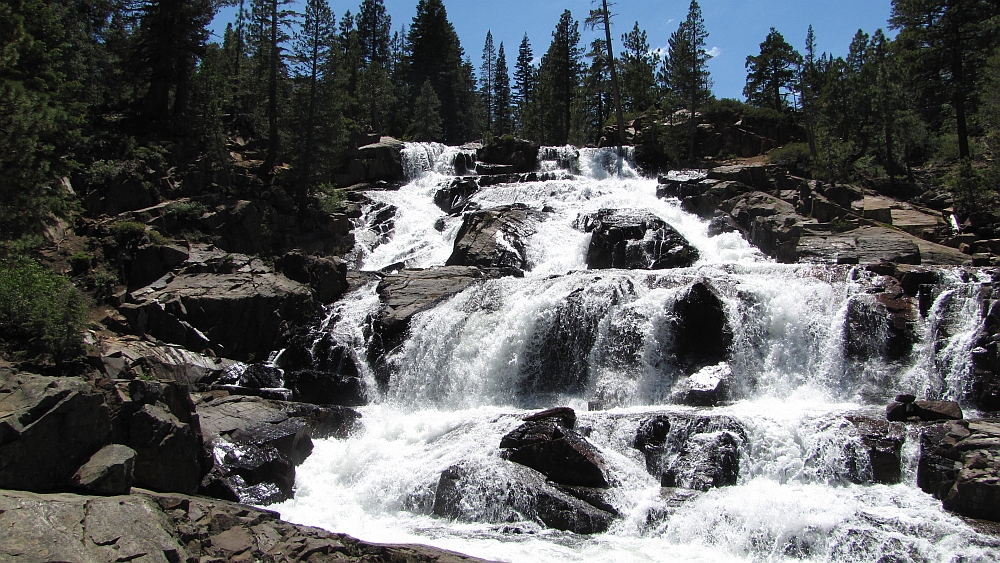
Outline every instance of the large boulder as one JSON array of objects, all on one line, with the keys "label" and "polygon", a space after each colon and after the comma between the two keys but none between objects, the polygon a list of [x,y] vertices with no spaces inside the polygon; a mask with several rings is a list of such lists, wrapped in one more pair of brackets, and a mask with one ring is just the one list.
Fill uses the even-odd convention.
[{"label": "large boulder", "polygon": [[111,416],[103,395],[82,379],[72,378],[57,378],[0,370],[0,489],[13,489],[43,492],[67,488],[75,471],[102,448],[111,442],[112,434]]},{"label": "large boulder", "polygon": [[351,406],[361,406],[367,404],[367,388],[358,366],[354,349],[341,343],[327,331],[304,325],[294,332],[287,347],[277,360],[277,364],[284,372],[284,383],[292,392],[293,400],[306,403]]},{"label": "large boulder", "polygon": [[851,423],[856,430],[862,444],[867,453],[869,463],[866,468],[855,468],[855,475],[851,476],[854,481],[860,483],[873,482],[883,484],[898,484],[902,478],[902,448],[906,438],[906,425],[859,415],[852,415],[847,417],[847,421]]},{"label": "large boulder", "polygon": [[561,485],[597,488],[606,488],[610,486],[607,464],[599,450],[573,429],[564,426],[565,418],[561,416],[552,416],[540,419],[529,420],[503,437],[500,444],[504,458],[539,471],[552,481]]},{"label": "large boulder", "polygon": [[235,361],[190,351],[181,346],[145,341],[132,336],[126,336],[119,338],[102,340],[100,358],[102,370],[111,379],[127,379],[136,378],[160,380],[167,379],[186,385],[215,381],[235,365]]},{"label": "large boulder", "polygon": [[293,250],[275,261],[275,268],[290,279],[308,285],[313,289],[316,300],[321,303],[330,303],[341,297],[346,291],[348,287],[347,278],[347,264],[342,260],[336,257],[324,257],[307,255]]},{"label": "large boulder", "polygon": [[128,383],[128,398],[122,406],[117,418],[123,428],[122,432],[124,444],[136,451],[134,473],[136,486],[156,491],[192,494],[198,490],[206,461],[203,452],[203,440],[199,418],[190,395],[185,387],[172,382],[134,380]]},{"label": "large boulder", "polygon": [[651,270],[690,266],[698,259],[699,253],[684,237],[661,219],[647,211],[626,209],[603,209],[595,213],[582,215],[577,220],[577,226],[585,232],[593,233],[587,256],[588,267],[592,269],[620,268],[627,269],[647,269]]},{"label": "large boulder", "polygon": [[888,421],[903,422],[930,422],[946,420],[962,420],[964,416],[960,405],[954,401],[924,401],[906,400],[905,402],[897,401],[889,404],[886,409],[886,417]]},{"label": "large boulder", "polygon": [[476,178],[456,178],[448,187],[442,188],[435,192],[434,199],[435,204],[444,212],[450,214],[460,213],[470,207],[470,200],[473,195],[479,191],[479,185]]},{"label": "large boulder", "polygon": [[601,533],[607,531],[614,519],[613,508],[601,501],[595,501],[601,508],[567,492],[546,481],[545,476],[530,468],[501,460],[492,464],[465,462],[450,467],[441,474],[437,487],[432,511],[435,515],[466,522],[509,523],[532,521],[547,527],[582,534]]},{"label": "large boulder", "polygon": [[467,213],[455,240],[453,252],[446,264],[450,266],[474,266],[482,268],[496,268],[515,272],[519,272],[528,268],[527,253],[527,241],[536,231],[536,224],[544,219],[544,214],[534,210],[523,204],[514,204],[495,208]]},{"label": "large boulder", "polygon": [[115,561],[138,561],[156,563],[199,561],[280,561],[294,563],[329,561],[353,562],[374,561],[404,561],[412,563],[475,563],[481,560],[430,547],[413,545],[379,545],[362,542],[349,536],[280,521],[278,513],[220,500],[144,492],[127,496],[94,497],[65,494],[48,495],[0,490],[0,529],[5,530],[0,546],[0,561],[69,561],[85,563]]},{"label": "large boulder", "polygon": [[402,158],[403,143],[391,137],[382,137],[376,142],[362,146],[352,153],[348,155],[348,159],[344,166],[333,174],[333,183],[345,187],[364,182],[377,182],[381,181],[398,184],[406,179]]},{"label": "large boulder", "polygon": [[118,495],[129,494],[134,480],[133,472],[136,452],[129,447],[118,444],[113,444],[104,447],[92,457],[74,473],[72,480],[74,486],[96,494],[111,495]]},{"label": "large boulder", "polygon": [[129,302],[121,306],[120,310],[135,333],[149,335],[169,343],[180,345],[197,352],[212,349],[216,355],[243,361],[266,358],[269,352],[281,347],[284,332],[288,327],[306,320],[316,311],[316,304],[308,287],[254,262],[226,274],[202,273],[183,273],[129,294]]},{"label": "large boulder", "polygon": [[344,437],[351,431],[360,415],[348,408],[324,407],[244,396],[228,397],[209,393],[201,396],[197,405],[205,438],[205,447],[212,466],[201,483],[200,492],[208,496],[257,504],[267,504],[291,498],[295,477],[295,467],[303,462],[313,450],[312,438]]},{"label": "large boulder", "polygon": [[510,172],[517,173],[524,173],[536,170],[538,165],[539,146],[529,141],[506,136],[495,140],[477,150],[477,157],[480,162],[495,165],[504,165],[510,167]]},{"label": "large boulder", "polygon": [[925,428],[921,436],[917,481],[922,490],[942,500],[946,509],[969,517],[1000,522],[1000,421],[992,419],[972,421],[952,421],[936,424]]}]

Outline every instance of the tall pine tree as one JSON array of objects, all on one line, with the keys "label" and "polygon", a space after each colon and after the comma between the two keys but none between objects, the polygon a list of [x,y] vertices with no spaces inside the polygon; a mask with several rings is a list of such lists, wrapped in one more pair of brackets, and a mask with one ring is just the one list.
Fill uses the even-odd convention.
[{"label": "tall pine tree", "polygon": [[668,58],[665,64],[666,81],[674,97],[685,105],[689,112],[688,159],[693,161],[697,121],[695,117],[696,113],[711,96],[711,81],[707,65],[710,56],[705,48],[708,35],[699,4],[692,0],[687,17],[668,40]]},{"label": "tall pine tree", "polygon": [[568,143],[571,124],[571,112],[580,84],[580,78],[582,70],[579,27],[578,22],[574,20],[570,11],[566,10],[562,14],[553,34],[553,40],[540,65],[539,82],[544,106],[542,110],[542,142],[560,145]]},{"label": "tall pine tree", "polygon": [[772,27],[764,42],[760,43],[760,55],[748,56],[745,63],[748,73],[744,94],[751,105],[758,107],[769,107],[778,111],[782,111],[791,106],[785,96],[792,91],[801,57],[776,29]]},{"label": "tall pine tree", "polygon": [[499,137],[512,133],[511,93],[510,80],[503,41],[501,43],[498,51],[492,99],[494,108],[493,114],[494,118],[493,133]]}]

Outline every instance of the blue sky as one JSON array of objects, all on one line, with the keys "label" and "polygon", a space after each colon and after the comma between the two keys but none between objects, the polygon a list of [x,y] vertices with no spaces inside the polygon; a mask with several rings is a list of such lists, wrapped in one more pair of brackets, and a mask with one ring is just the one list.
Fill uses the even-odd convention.
[{"label": "blue sky", "polygon": [[[742,90],[745,83],[745,60],[748,55],[756,54],[770,27],[775,27],[799,52],[803,50],[807,29],[810,24],[815,28],[818,51],[841,56],[846,54],[851,39],[859,28],[871,34],[878,28],[886,29],[891,7],[891,0],[701,0],[700,4],[709,34],[708,46],[716,55],[709,63],[715,96],[743,99]],[[527,33],[537,58],[548,48],[552,32],[563,10],[568,9],[581,24],[582,43],[587,46],[596,33],[584,29],[582,22],[595,4],[588,0],[506,0],[485,2],[481,0],[444,0],[449,17],[456,29],[466,53],[478,67],[486,34],[490,29],[496,43],[504,42],[511,71],[522,36]],[[613,22],[614,42],[620,50],[620,36],[630,30],[636,21],[647,33],[651,48],[665,47],[669,37],[687,13],[689,0],[619,1],[610,10],[616,15]],[[417,0],[384,0],[395,29],[412,22]],[[360,0],[349,1],[331,0],[330,5],[339,18],[346,11],[357,12]],[[234,14],[230,8],[218,16],[212,26],[218,37]]]}]

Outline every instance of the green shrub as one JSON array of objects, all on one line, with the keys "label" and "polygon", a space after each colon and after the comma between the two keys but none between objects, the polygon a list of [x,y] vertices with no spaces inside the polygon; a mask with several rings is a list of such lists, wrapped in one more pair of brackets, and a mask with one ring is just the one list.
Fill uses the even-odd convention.
[{"label": "green shrub", "polygon": [[140,238],[145,234],[146,228],[145,224],[131,221],[123,221],[115,223],[110,226],[111,235],[120,242],[134,241]]},{"label": "green shrub", "polygon": [[74,274],[78,274],[83,273],[89,270],[93,262],[93,257],[89,254],[85,252],[78,252],[69,257],[69,261],[71,265]]},{"label": "green shrub", "polygon": [[167,210],[166,215],[181,221],[185,221],[189,222],[199,220],[209,209],[202,203],[194,201],[183,201],[174,204]]},{"label": "green shrub", "polygon": [[94,272],[92,276],[94,287],[94,294],[99,299],[106,299],[112,295],[115,287],[119,284],[119,278],[117,274],[103,269]]},{"label": "green shrub", "polygon": [[78,356],[82,349],[82,332],[87,320],[88,304],[85,296],[65,277],[55,273],[32,260],[23,258],[13,258],[0,261],[0,343],[13,359],[50,359],[58,362]]},{"label": "green shrub", "polygon": [[784,166],[790,169],[803,171],[808,169],[811,160],[811,156],[808,144],[804,143],[789,143],[787,145],[774,149],[768,153],[768,158],[770,163]]},{"label": "green shrub", "polygon": [[150,229],[146,234],[147,238],[148,238],[150,243],[154,245],[163,245],[168,244],[169,240],[163,235],[154,229]]},{"label": "green shrub", "polygon": [[35,234],[29,234],[13,240],[6,240],[0,241],[0,258],[12,256],[28,256],[36,254],[47,244],[43,236]]}]

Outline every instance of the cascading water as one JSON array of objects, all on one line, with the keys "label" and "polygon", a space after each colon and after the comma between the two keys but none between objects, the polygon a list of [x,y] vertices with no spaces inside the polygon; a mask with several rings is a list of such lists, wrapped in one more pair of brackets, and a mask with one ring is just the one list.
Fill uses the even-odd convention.
[{"label": "cascading water", "polygon": [[[902,481],[895,485],[877,484],[871,457],[855,427],[857,419],[884,419],[883,404],[898,392],[909,391],[931,398],[963,399],[969,379],[971,351],[981,324],[980,281],[955,277],[938,284],[927,314],[916,320],[912,351],[887,351],[888,329],[864,314],[873,275],[856,268],[773,264],[734,233],[710,236],[707,222],[682,211],[676,201],[656,199],[655,181],[640,178],[626,161],[619,175],[611,149],[542,148],[540,169],[554,180],[500,184],[479,190],[471,200],[482,209],[519,202],[546,214],[528,241],[526,276],[484,280],[412,319],[407,339],[385,356],[392,377],[380,387],[365,362],[369,323],[380,302],[372,283],[334,305],[320,330],[354,350],[373,403],[362,408],[364,428],[348,439],[318,441],[313,455],[298,469],[295,498],[276,507],[284,518],[380,542],[423,543],[502,561],[995,561],[1000,559],[1000,541],[976,531],[915,486],[916,435],[902,436]],[[619,515],[606,533],[586,536],[544,528],[527,515],[488,504],[491,497],[515,480],[497,446],[529,411],[559,405],[573,406],[592,443],[603,453],[615,482],[605,498]],[[433,202],[435,193],[455,181],[455,157],[470,151],[433,144],[408,144],[403,152],[410,182],[397,191],[371,192],[366,225],[358,226],[361,270],[442,266],[451,254],[463,217],[445,215]],[[607,208],[647,209],[679,231],[700,253],[694,266],[663,271],[586,269],[589,235],[575,228],[578,215]],[[633,442],[640,424],[654,416],[668,417],[673,431],[660,460],[678,486],[699,489],[699,463],[726,446],[739,473],[732,485],[705,490],[664,489]],[[458,464],[471,469],[482,502],[469,501],[463,522],[432,515],[441,472]],[[727,380],[728,406],[696,407],[675,404],[679,389],[698,378]],[[709,340],[690,327],[691,317],[705,325],[706,311],[716,311],[723,328]],[[684,309],[698,290],[718,301],[715,309]],[[366,235],[380,212],[394,207],[391,233],[383,227]]]}]

